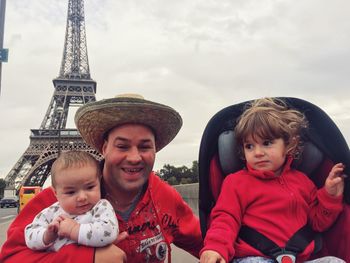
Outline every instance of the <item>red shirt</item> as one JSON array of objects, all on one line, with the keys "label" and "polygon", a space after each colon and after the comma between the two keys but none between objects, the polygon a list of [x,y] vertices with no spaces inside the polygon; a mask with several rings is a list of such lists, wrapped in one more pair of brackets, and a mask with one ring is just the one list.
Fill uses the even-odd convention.
[{"label": "red shirt", "polygon": [[[310,179],[303,173],[290,169],[290,160],[285,166],[281,176],[275,177],[273,173],[253,170],[249,168],[230,175],[225,178],[218,201],[212,211],[210,219],[211,223],[205,238],[203,250],[214,250],[224,257],[227,263],[232,257],[263,256],[261,252],[255,249],[237,237],[241,225],[246,225],[255,229],[273,241],[282,248],[293,234],[308,222],[315,231],[324,231],[335,221],[338,215],[343,210],[342,197],[331,197],[323,188],[318,190]],[[298,263],[308,259],[313,250],[314,245],[312,242],[297,258]]]},{"label": "red shirt", "polygon": [[[117,245],[127,253],[128,263],[133,262],[163,262],[168,252],[170,256],[170,244],[172,243],[198,257],[199,252],[202,247],[202,240],[198,218],[193,213],[191,209],[183,200],[177,191],[152,173],[149,179],[148,187],[144,195],[130,216],[129,220],[125,222],[117,215],[120,232],[129,231],[129,237],[125,240]],[[94,262],[94,248],[81,245],[73,244],[62,247],[58,252],[34,251],[26,247],[24,236],[24,229],[27,224],[31,223],[36,214],[46,207],[57,201],[51,188],[47,188],[30,201],[9,227],[7,241],[3,244],[0,256],[0,261],[5,263],[32,262],[58,263],[67,262]]]}]

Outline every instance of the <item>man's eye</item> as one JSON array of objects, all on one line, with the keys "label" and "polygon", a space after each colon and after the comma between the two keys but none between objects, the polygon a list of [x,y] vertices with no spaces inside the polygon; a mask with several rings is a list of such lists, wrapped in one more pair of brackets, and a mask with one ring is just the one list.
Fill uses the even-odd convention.
[{"label": "man's eye", "polygon": [[64,193],[67,195],[72,195],[76,192],[72,191],[68,191]]},{"label": "man's eye", "polygon": [[128,149],[128,145],[122,144],[117,144],[116,147],[120,149]]},{"label": "man's eye", "polygon": [[148,150],[154,148],[150,145],[142,145],[138,148],[141,150]]}]

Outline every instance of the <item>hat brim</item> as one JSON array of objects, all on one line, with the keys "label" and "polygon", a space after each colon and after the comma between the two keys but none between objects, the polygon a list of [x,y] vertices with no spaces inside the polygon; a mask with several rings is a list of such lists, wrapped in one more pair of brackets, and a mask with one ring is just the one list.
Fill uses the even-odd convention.
[{"label": "hat brim", "polygon": [[172,108],[168,106],[139,98],[128,98],[116,97],[118,98],[107,99],[95,102],[88,103],[79,108],[75,115],[75,124],[85,142],[97,150],[102,154],[102,148],[106,134],[112,129],[120,125],[133,123],[147,126],[154,131],[156,151],[160,150],[173,140],[179,131],[182,125],[181,115]]}]

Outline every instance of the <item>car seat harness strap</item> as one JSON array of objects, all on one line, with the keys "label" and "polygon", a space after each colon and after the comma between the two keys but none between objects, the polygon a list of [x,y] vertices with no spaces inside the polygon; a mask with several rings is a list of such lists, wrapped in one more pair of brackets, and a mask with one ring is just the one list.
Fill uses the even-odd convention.
[{"label": "car seat harness strap", "polygon": [[315,233],[308,225],[306,225],[299,229],[287,242],[285,247],[280,247],[274,242],[256,230],[247,226],[242,226],[239,233],[239,237],[244,241],[256,249],[260,251],[264,254],[273,258],[279,263],[295,263],[296,261],[297,254],[301,253],[314,239],[315,241],[314,253],[318,252],[322,246],[320,236]]}]

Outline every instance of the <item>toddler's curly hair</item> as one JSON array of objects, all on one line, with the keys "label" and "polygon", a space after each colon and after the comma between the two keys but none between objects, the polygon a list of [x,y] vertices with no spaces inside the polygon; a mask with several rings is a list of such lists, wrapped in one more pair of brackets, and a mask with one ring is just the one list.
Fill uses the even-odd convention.
[{"label": "toddler's curly hair", "polygon": [[262,98],[256,100],[249,104],[238,120],[234,130],[237,142],[240,147],[240,155],[243,155],[243,144],[250,135],[254,141],[258,138],[272,140],[282,138],[285,142],[287,153],[295,158],[299,156],[302,150],[300,136],[302,130],[307,128],[308,124],[305,116],[297,110],[288,107],[286,103],[283,100],[274,98]]}]

